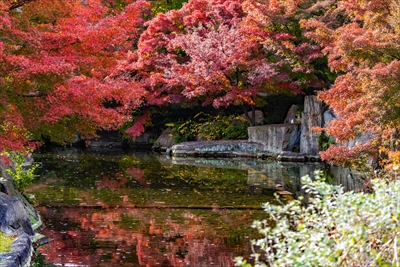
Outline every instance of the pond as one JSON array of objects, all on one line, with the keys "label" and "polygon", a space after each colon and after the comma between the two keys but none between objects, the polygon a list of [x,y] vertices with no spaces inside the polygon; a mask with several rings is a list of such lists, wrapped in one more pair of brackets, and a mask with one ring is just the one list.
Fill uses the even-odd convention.
[{"label": "pond", "polygon": [[[254,219],[264,219],[266,215],[261,208],[262,203],[275,201],[273,195],[278,187],[296,195],[301,193],[299,180],[300,176],[325,167],[318,163],[302,164],[269,162],[262,160],[238,158],[230,159],[169,158],[164,155],[159,155],[144,151],[118,152],[110,151],[94,152],[75,150],[61,150],[35,154],[35,160],[41,164],[37,181],[25,191],[35,196],[36,203],[46,227],[41,233],[54,240],[40,247],[34,266],[234,266],[233,257],[240,256],[249,259],[252,252],[250,240],[258,238],[259,234],[250,227]],[[332,177],[334,183],[346,183],[351,187],[358,187],[360,182],[348,179],[349,173],[340,178]]]}]

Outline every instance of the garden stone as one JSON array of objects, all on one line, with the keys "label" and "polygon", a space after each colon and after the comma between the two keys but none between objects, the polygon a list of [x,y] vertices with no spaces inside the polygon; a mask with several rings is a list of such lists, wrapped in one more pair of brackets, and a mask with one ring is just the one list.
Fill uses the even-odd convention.
[{"label": "garden stone", "polygon": [[248,128],[249,140],[247,141],[252,142],[259,143],[263,145],[263,151],[271,152],[277,154],[281,153],[283,151],[293,151],[299,149],[300,143],[300,124],[272,124],[274,125],[269,125],[250,127]]},{"label": "garden stone", "polygon": [[[259,110],[255,110],[255,125],[259,125],[263,123],[264,119],[264,115],[263,111]],[[249,117],[252,118],[252,111],[249,111],[248,114]],[[241,115],[243,116],[241,117],[246,118],[244,114]]]},{"label": "garden stone", "polygon": [[312,129],[315,127],[322,127],[323,125],[322,102],[315,96],[310,95],[305,97],[304,106],[304,111],[302,114],[301,132],[300,147],[300,153],[308,155],[318,155],[319,151],[318,146],[318,138],[319,134]]},{"label": "garden stone", "polygon": [[4,193],[0,192],[0,231],[6,234],[11,235],[16,235],[20,234],[25,233],[33,237],[34,233],[32,228],[31,223],[27,214],[24,207],[17,197],[11,197]]},{"label": "garden stone", "polygon": [[284,121],[285,124],[294,123],[296,123],[296,114],[298,107],[297,105],[292,105],[290,108]]},{"label": "garden stone", "polygon": [[327,110],[323,113],[324,124],[324,127],[327,127],[329,122],[336,118],[336,117],[333,110],[331,109]]},{"label": "garden stone", "polygon": [[11,247],[12,252],[2,253],[0,255],[0,267],[16,267],[27,266],[31,258],[32,250],[32,243],[30,237],[26,233],[22,233],[12,242]]},{"label": "garden stone", "polygon": [[177,143],[174,140],[174,136],[175,134],[169,126],[168,128],[163,131],[163,132],[158,138],[155,142],[152,148],[153,150],[157,150],[166,151],[166,149],[172,147],[172,146]]}]

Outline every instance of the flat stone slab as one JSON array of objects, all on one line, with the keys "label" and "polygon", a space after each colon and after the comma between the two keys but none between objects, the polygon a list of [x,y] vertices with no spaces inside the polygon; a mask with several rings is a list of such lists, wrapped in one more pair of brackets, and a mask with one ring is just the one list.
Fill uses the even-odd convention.
[{"label": "flat stone slab", "polygon": [[245,157],[268,158],[273,158],[282,161],[296,162],[319,161],[317,157],[309,157],[306,155],[294,152],[284,151],[281,153],[276,153],[265,150],[265,145],[257,142],[250,142],[246,140],[222,140],[220,141],[199,141],[185,142],[178,144],[172,146],[169,152],[173,157],[209,157],[224,158]]},{"label": "flat stone slab", "polygon": [[210,157],[233,157],[239,153],[245,156],[257,156],[258,153],[262,151],[263,146],[257,143],[249,142],[241,140],[235,140],[233,141],[200,141],[186,142],[174,145],[171,148],[171,155],[179,157],[189,156]]}]

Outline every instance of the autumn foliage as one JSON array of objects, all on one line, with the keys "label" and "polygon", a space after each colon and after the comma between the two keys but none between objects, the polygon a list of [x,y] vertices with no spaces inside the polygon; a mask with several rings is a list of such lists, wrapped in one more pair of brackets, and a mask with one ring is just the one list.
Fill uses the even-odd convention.
[{"label": "autumn foliage", "polygon": [[[307,38],[301,35],[299,21],[302,16],[294,12],[291,7],[286,7],[284,3],[278,3],[274,6],[253,1],[233,0],[226,1],[216,0],[193,0],[184,5],[181,9],[169,11],[165,14],[160,14],[146,24],[147,28],[140,37],[136,57],[132,56],[121,62],[117,71],[111,76],[115,82],[127,83],[139,80],[146,92],[142,97],[147,105],[180,104],[187,107],[195,105],[212,105],[217,108],[235,105],[244,107],[265,105],[265,95],[281,91],[298,93],[304,88],[309,86],[319,89],[326,83],[317,77],[313,63],[315,59],[322,57],[319,46],[308,42]],[[249,123],[254,126],[254,118],[248,117]]]},{"label": "autumn foliage", "polygon": [[125,58],[136,42],[143,29],[144,17],[148,12],[149,4],[143,1],[127,3],[123,10],[113,6],[111,2],[90,1],[84,6],[81,1],[45,1],[20,1],[21,5],[15,5],[19,1],[1,2],[0,7],[0,150],[18,150],[27,145],[32,144],[30,140],[40,140],[44,138],[61,143],[69,142],[78,134],[84,138],[93,136],[97,129],[109,129],[118,127],[130,117],[131,109],[136,107],[135,97],[138,92],[135,87],[121,88],[103,84],[111,69],[115,67],[119,59]]},{"label": "autumn foliage", "polygon": [[[159,5],[141,1],[77,1],[1,1],[0,9],[0,151],[21,149],[44,139],[66,144],[78,135],[84,138],[93,137],[98,129],[117,129],[124,123],[132,120],[132,111],[143,115],[127,132],[135,137],[143,131],[143,123],[150,118],[145,107],[176,104],[183,106],[210,105],[219,108],[235,105],[246,108],[265,105],[265,96],[280,91],[299,93],[304,88],[319,90],[319,96],[338,116],[325,130],[337,143],[322,154],[323,158],[340,164],[351,158],[367,157],[372,153],[381,153],[382,158],[395,160],[398,151],[400,50],[400,5],[394,0],[320,0],[191,0],[179,9],[160,14]],[[348,148],[344,146],[348,141],[365,134],[371,137],[368,142]],[[254,124],[254,119],[248,116],[249,123]]]},{"label": "autumn foliage", "polygon": [[[326,130],[331,135],[335,137],[337,145],[330,147],[327,151],[322,153],[323,159],[327,159],[335,163],[344,163],[349,160],[360,159],[360,157],[368,157],[372,154],[379,155],[382,159],[386,159],[399,149],[398,134],[400,123],[399,95],[400,81],[400,6],[398,1],[390,0],[375,1],[365,0],[359,1],[345,0],[336,2],[335,9],[345,17],[342,24],[338,27],[327,22],[315,20],[304,21],[304,26],[309,31],[307,35],[323,46],[323,53],[327,55],[330,69],[341,74],[330,89],[319,93],[318,96],[336,111],[337,118],[330,123]],[[346,148],[343,144],[360,136],[368,134],[370,138],[368,142],[356,145],[351,148]],[[389,160],[399,161],[392,156]]]}]

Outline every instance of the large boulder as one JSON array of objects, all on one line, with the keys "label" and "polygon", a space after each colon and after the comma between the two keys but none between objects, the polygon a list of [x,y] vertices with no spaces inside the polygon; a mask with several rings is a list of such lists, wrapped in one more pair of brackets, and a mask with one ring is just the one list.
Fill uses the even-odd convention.
[{"label": "large boulder", "polygon": [[174,145],[171,148],[171,155],[178,157],[192,156],[199,157],[232,157],[230,156],[241,154],[250,156],[251,155],[256,155],[260,150],[259,144],[244,141],[240,140],[221,140],[219,141],[200,141],[186,142]]},{"label": "large boulder", "polygon": [[279,154],[284,151],[295,151],[299,149],[300,143],[300,124],[272,124],[274,125],[269,125],[250,127],[248,129],[249,138],[249,142],[259,143],[263,144],[263,151],[267,151],[272,153]]},{"label": "large boulder", "polygon": [[310,96],[305,96],[304,106],[304,110],[302,114],[301,132],[300,147],[300,153],[308,155],[319,155],[318,142],[318,138],[319,134],[312,129],[315,127],[323,127],[323,107],[322,101],[318,100],[316,96]]},{"label": "large boulder", "polygon": [[17,197],[12,197],[0,191],[0,231],[6,234],[11,235],[18,235],[24,233],[29,234],[27,235],[33,236],[34,232],[32,228],[30,220],[24,207]]}]

